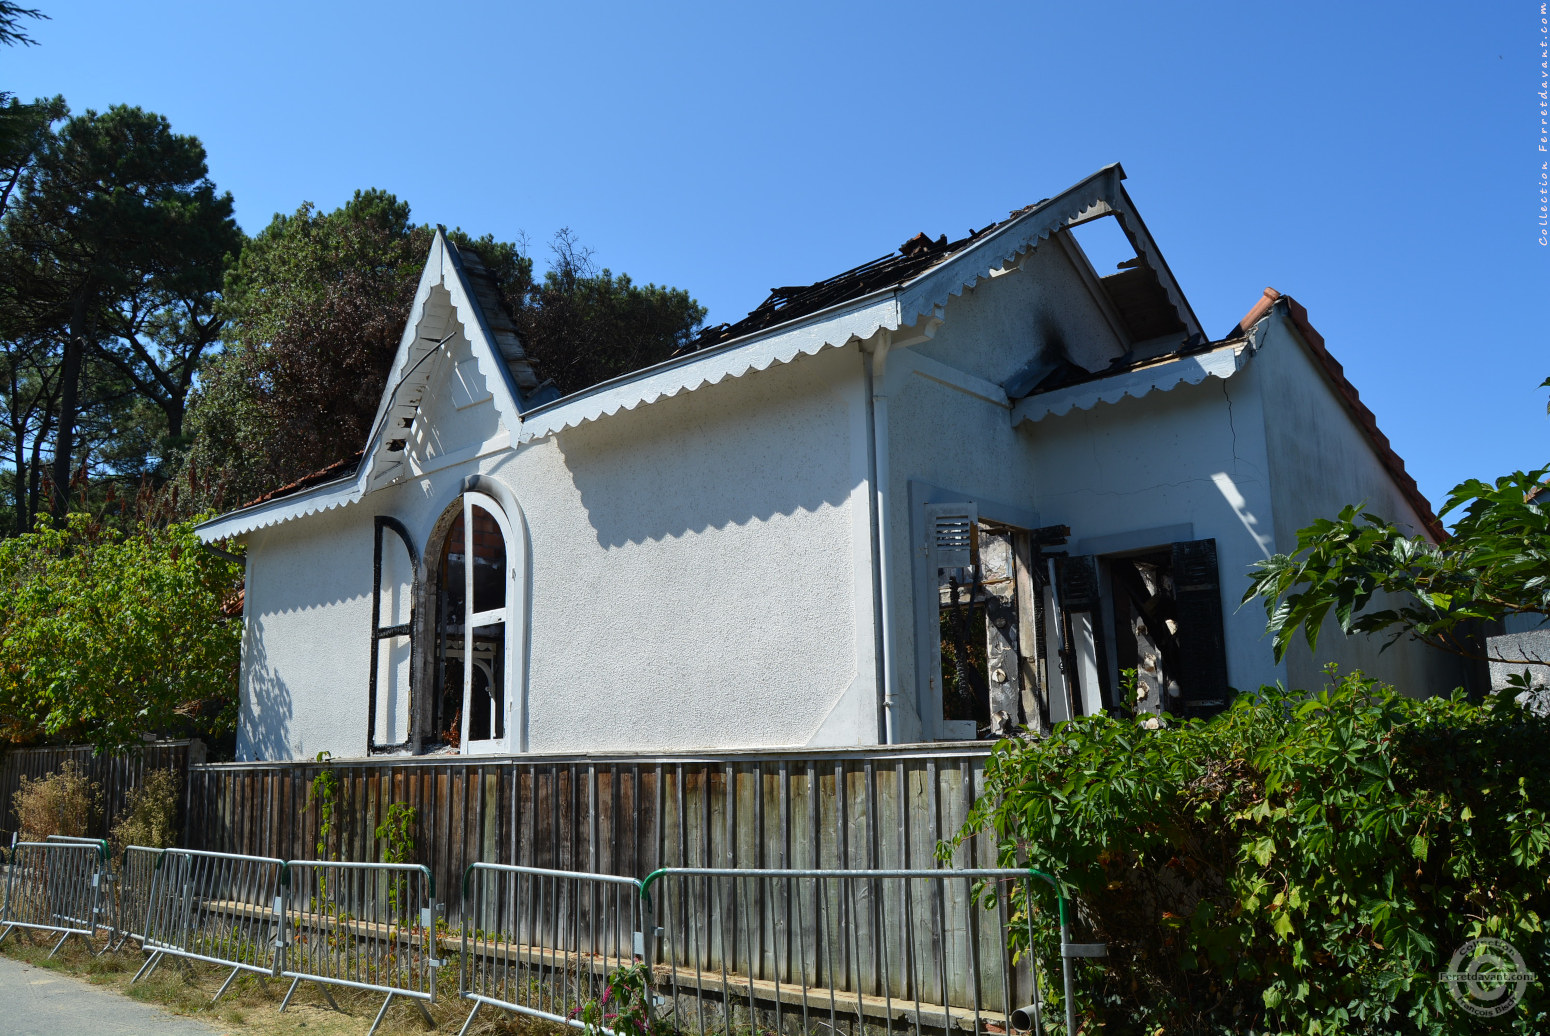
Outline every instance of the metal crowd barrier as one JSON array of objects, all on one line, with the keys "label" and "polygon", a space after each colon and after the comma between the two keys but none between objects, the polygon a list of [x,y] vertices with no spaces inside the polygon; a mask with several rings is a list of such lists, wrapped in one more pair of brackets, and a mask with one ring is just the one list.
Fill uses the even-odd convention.
[{"label": "metal crowd barrier", "polygon": [[[788,870],[668,868],[651,873],[641,884],[661,933],[661,952],[653,974],[674,1031],[693,1033],[784,1031],[799,1024],[802,1032],[912,1033],[1044,1031],[1044,1000],[1039,991],[1037,961],[1012,961],[1004,934],[1015,921],[1026,922],[1033,936],[1031,879],[1055,880],[1046,873],[1013,869],[917,870]],[[1096,955],[1098,948],[1070,946],[1064,897],[1059,898],[1062,948],[1065,955]],[[1069,959],[1064,970],[1067,1031],[1075,1032]]]},{"label": "metal crowd barrier", "polygon": [[[640,881],[631,878],[477,862],[464,871],[459,995],[474,1004],[459,1033],[466,1034],[483,1005],[488,1005],[578,1028],[588,1028],[580,1016],[584,1004],[598,1000],[608,1022],[606,996],[608,977],[616,970],[648,956]],[[610,1035],[614,1030],[606,1024],[593,1027]]]},{"label": "metal crowd barrier", "polygon": [[101,891],[109,853],[105,841],[14,842],[9,855],[4,907],[0,914],[0,942],[16,927],[61,933],[49,956],[53,956],[71,935],[80,935],[90,941],[101,923]]},{"label": "metal crowd barrier", "polygon": [[152,901],[151,894],[158,864],[165,850],[133,845],[127,847],[121,860],[116,882],[117,900],[117,939],[112,948],[117,949],[130,939],[138,940],[143,949],[146,938],[147,920]]},{"label": "metal crowd barrier", "polygon": [[328,988],[331,984],[371,990],[387,994],[369,1032],[375,1033],[395,996],[412,999],[429,1025],[434,1024],[424,1002],[435,1002],[437,969],[444,963],[439,957],[435,924],[434,883],[429,869],[419,865],[307,861],[291,861],[287,917],[290,929],[282,975],[294,979],[279,1009],[283,1011],[302,980],[317,982],[331,1005],[338,1008]]},{"label": "metal crowd barrier", "polygon": [[270,976],[280,974],[285,914],[284,892],[288,879],[287,864],[279,859],[168,848],[157,856],[150,885],[141,946],[152,954],[131,981],[150,975],[165,957],[204,961],[233,969],[211,1002],[222,996],[241,971]]},{"label": "metal crowd barrier", "polygon": [[[118,876],[112,865],[111,848],[106,859],[99,869],[98,928],[107,927],[107,941],[98,955],[114,948],[119,941],[118,926],[121,919],[117,893]],[[81,836],[56,835],[46,835],[45,842],[99,846],[102,840]]]}]

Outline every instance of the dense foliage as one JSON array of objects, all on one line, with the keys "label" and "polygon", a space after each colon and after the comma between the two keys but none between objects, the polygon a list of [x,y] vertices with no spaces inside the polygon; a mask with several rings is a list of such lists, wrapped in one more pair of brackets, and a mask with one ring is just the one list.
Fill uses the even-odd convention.
[{"label": "dense foliage", "polygon": [[[595,269],[590,252],[579,245],[568,230],[560,230],[552,244],[552,262],[542,282],[523,284],[507,280],[505,293],[521,331],[525,348],[542,373],[563,393],[574,392],[667,359],[690,342],[707,313],[685,290],[653,285],[637,286],[627,274]],[[525,296],[511,289],[525,287]]]},{"label": "dense foliage", "polygon": [[[1354,675],[1309,698],[1272,688],[1241,697],[1217,719],[1154,729],[1100,715],[1060,725],[1046,741],[1002,741],[988,761],[985,790],[960,837],[992,830],[1004,865],[1027,864],[1060,874],[1078,901],[1080,937],[1108,942],[1108,960],[1078,963],[1081,1011],[1109,1033],[1448,1034],[1474,1032],[1538,1033],[1550,1030],[1543,980],[1508,1015],[1483,1023],[1458,1007],[1438,978],[1462,942],[1485,933],[1509,940],[1539,976],[1550,975],[1550,822],[1550,785],[1543,780],[1550,719],[1527,711],[1506,694],[1480,705],[1456,698],[1415,701]],[[1044,921],[1036,951],[1047,966],[1042,988],[1059,991],[1059,953],[1051,900],[1032,907]],[[1016,948],[1027,945],[1026,925],[1013,924],[1008,935]]]},{"label": "dense foliage", "polygon": [[[47,472],[56,513],[65,510],[69,483],[78,470],[127,470],[137,475],[157,468],[182,435],[183,411],[204,354],[215,346],[222,328],[213,311],[224,261],[242,246],[230,194],[218,194],[208,177],[204,149],[195,137],[173,133],[165,117],[120,104],[100,114],[90,110],[68,119],[58,130],[41,125],[0,228],[0,278],[7,286],[0,332],[8,365],[22,371],[29,391],[8,395],[19,528],[25,528],[37,501],[21,508],[25,440],[50,441]],[[136,444],[126,455],[118,429],[153,427],[153,438],[127,437]],[[99,431],[91,435],[92,418],[100,412]]]},{"label": "dense foliage", "polygon": [[[1296,550],[1261,561],[1243,601],[1259,596],[1264,600],[1277,659],[1283,656],[1300,626],[1311,649],[1327,615],[1333,612],[1343,632],[1350,633],[1409,635],[1447,651],[1468,657],[1484,657],[1478,636],[1479,623],[1515,615],[1550,615],[1550,493],[1543,484],[1550,468],[1515,473],[1490,483],[1471,479],[1452,489],[1442,514],[1459,513],[1450,537],[1439,546],[1424,536],[1410,534],[1379,516],[1349,505],[1334,519],[1323,519],[1299,531]],[[1524,665],[1550,665],[1542,659],[1505,658],[1499,660]],[[1386,606],[1368,610],[1375,600]]]},{"label": "dense foliage", "polygon": [[124,533],[78,511],[57,524],[45,516],[33,532],[0,542],[0,739],[21,743],[44,738],[82,740],[108,751],[137,743],[142,734],[222,734],[234,724],[241,623],[224,617],[220,606],[240,580],[241,567],[202,548],[189,522],[158,528],[143,524]]}]

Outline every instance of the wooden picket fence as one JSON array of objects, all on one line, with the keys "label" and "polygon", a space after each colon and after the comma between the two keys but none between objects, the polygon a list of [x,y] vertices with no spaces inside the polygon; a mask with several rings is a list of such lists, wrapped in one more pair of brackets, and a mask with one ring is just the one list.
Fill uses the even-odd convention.
[{"label": "wooden picket fence", "polygon": [[102,791],[101,809],[93,816],[87,835],[106,839],[112,819],[124,808],[130,790],[139,785],[148,771],[171,768],[185,781],[189,765],[205,762],[205,745],[197,739],[153,742],[145,744],[139,751],[112,755],[97,755],[89,745],[53,746],[6,750],[0,757],[0,844],[9,844],[17,826],[14,798],[23,778],[35,780],[60,771],[70,762],[74,762],[88,778],[99,785]]},{"label": "wooden picket fence", "polygon": [[[480,861],[639,877],[662,866],[873,868],[934,867],[938,842],[955,834],[981,788],[988,743],[847,750],[810,749],[669,756],[396,757],[368,760],[193,765],[188,768],[186,845],[191,848],[283,858],[381,859],[383,847],[374,833],[394,802],[416,808],[413,861],[430,866],[443,899],[454,902],[465,866]],[[994,843],[982,837],[962,847],[955,866],[994,866]],[[329,830],[320,838],[322,811],[313,782],[327,769],[336,783]]]}]

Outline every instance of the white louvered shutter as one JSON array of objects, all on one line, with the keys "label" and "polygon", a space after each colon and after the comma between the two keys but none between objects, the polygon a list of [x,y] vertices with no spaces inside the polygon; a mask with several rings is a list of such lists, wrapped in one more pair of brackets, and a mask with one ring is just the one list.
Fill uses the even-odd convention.
[{"label": "white louvered shutter", "polygon": [[925,510],[932,568],[939,569],[965,568],[973,564],[973,545],[978,518],[977,505],[971,502],[927,503]]}]

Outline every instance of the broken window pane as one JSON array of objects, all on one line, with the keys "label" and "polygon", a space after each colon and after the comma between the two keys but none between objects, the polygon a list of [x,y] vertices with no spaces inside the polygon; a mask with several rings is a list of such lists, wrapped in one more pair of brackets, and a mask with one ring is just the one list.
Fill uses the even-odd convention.
[{"label": "broken window pane", "polygon": [[465,699],[467,710],[468,740],[472,742],[503,738],[505,734],[504,653],[504,623],[477,627],[473,632],[472,684]]},{"label": "broken window pane", "polygon": [[506,598],[506,552],[504,538],[497,520],[484,508],[474,505],[470,507],[474,532],[470,559],[473,570],[474,612],[481,612],[504,607]]},{"label": "broken window pane", "polygon": [[467,751],[483,744],[483,750],[499,749],[506,735],[508,566],[505,524],[487,497],[463,497],[441,547],[438,593],[437,704],[435,724],[441,740]]}]

